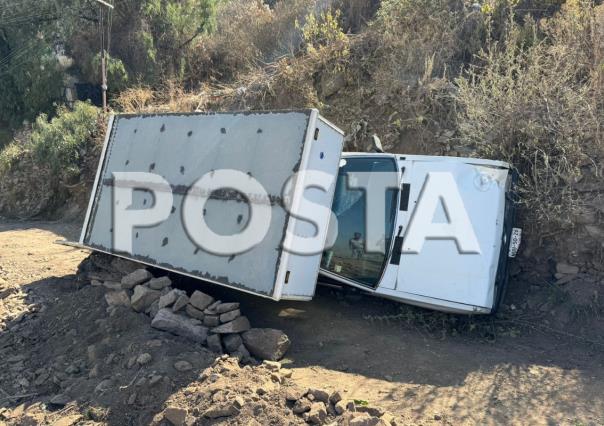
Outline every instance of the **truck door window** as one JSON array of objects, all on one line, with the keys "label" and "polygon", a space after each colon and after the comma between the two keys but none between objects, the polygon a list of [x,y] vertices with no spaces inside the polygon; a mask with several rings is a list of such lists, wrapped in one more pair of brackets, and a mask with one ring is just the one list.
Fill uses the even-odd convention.
[{"label": "truck door window", "polygon": [[367,198],[364,190],[359,188],[350,188],[348,182],[350,172],[397,173],[396,164],[391,158],[380,158],[360,157],[342,159],[337,180],[332,209],[338,220],[338,234],[334,246],[323,253],[321,268],[364,285],[376,287],[381,277],[388,258],[396,215],[396,207],[397,189],[387,189],[385,196],[385,217],[373,219],[380,220],[379,229],[383,229],[383,233],[380,237],[384,239],[385,253],[375,252],[367,252],[366,247],[366,208]]}]

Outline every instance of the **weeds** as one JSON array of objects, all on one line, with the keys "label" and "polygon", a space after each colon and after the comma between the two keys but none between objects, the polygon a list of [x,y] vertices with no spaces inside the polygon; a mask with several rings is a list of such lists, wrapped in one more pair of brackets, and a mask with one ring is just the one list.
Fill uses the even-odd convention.
[{"label": "weeds", "polygon": [[[456,97],[461,111],[458,118],[461,143],[466,145],[475,155],[506,160],[515,166],[520,173],[519,192],[527,221],[534,224],[539,228],[560,229],[571,227],[581,207],[576,185],[582,178],[581,166],[589,163],[589,156],[601,149],[600,124],[604,118],[604,110],[598,105],[597,82],[601,77],[601,71],[591,68],[591,55],[596,42],[592,33],[593,6],[579,2],[575,7],[563,7],[561,14],[537,27],[535,23],[530,23],[531,29],[514,27],[502,43],[493,43],[480,57],[481,65],[470,68],[466,74],[456,80],[458,88]],[[534,34],[527,40],[526,33]]]}]

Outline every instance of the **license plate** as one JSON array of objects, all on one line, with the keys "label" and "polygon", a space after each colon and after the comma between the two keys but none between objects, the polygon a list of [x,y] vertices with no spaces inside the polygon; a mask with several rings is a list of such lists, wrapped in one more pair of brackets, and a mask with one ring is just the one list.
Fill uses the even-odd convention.
[{"label": "license plate", "polygon": [[511,259],[512,258],[516,257],[521,241],[522,231],[522,229],[518,228],[513,228],[512,231],[510,239],[509,250],[508,255]]}]

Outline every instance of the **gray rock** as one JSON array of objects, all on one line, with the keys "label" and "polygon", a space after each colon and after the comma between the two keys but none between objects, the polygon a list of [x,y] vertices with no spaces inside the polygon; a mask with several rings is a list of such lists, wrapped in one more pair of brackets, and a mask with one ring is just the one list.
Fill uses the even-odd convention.
[{"label": "gray rock", "polygon": [[221,303],[214,307],[214,311],[218,314],[222,314],[228,312],[233,311],[239,308],[240,304],[235,302],[231,302],[233,303]]},{"label": "gray rock", "polygon": [[163,295],[159,298],[159,308],[161,309],[170,306],[174,304],[178,298],[180,296],[183,294],[182,290],[174,289],[170,290],[167,294]]},{"label": "gray rock", "polygon": [[189,303],[185,308],[186,313],[191,317],[203,321],[204,317],[204,313],[196,308],[194,307]]},{"label": "gray rock", "polygon": [[206,309],[205,307],[204,314],[218,315],[218,314],[215,310],[216,307],[222,303],[220,300],[215,300],[214,302],[210,304]]},{"label": "gray rock", "polygon": [[579,266],[572,265],[565,263],[560,262],[556,264],[556,269],[557,273],[564,274],[572,274],[570,275],[578,274],[579,270]]},{"label": "gray rock", "polygon": [[322,402],[313,402],[311,406],[308,416],[308,422],[312,424],[323,424],[323,423],[327,416],[326,405]]},{"label": "gray rock", "polygon": [[165,288],[170,286],[172,282],[171,281],[169,277],[165,276],[162,276],[164,277],[152,278],[148,283],[149,287],[152,289],[157,290],[161,290]]},{"label": "gray rock", "polygon": [[377,417],[381,417],[383,415],[385,411],[379,407],[368,405],[359,405],[355,407],[357,412],[362,412],[367,413],[371,416]]},{"label": "gray rock", "polygon": [[314,400],[319,401],[326,403],[329,401],[329,393],[323,390],[312,388],[308,390],[308,395],[312,395]]},{"label": "gray rock", "polygon": [[222,341],[226,352],[230,354],[234,352],[243,344],[243,340],[239,334],[227,334],[222,336]]},{"label": "gray rock", "polygon": [[214,300],[214,298],[200,291],[196,290],[192,295],[190,299],[190,304],[196,308],[202,311],[208,307]]},{"label": "gray rock", "polygon": [[229,417],[238,414],[239,410],[231,403],[226,403],[228,404],[213,406],[206,410],[203,414],[203,416],[209,418],[214,419],[224,417]]},{"label": "gray rock", "polygon": [[231,311],[221,314],[219,318],[221,323],[227,323],[234,320],[235,319],[241,315],[241,313],[239,309]]},{"label": "gray rock", "polygon": [[274,361],[264,360],[262,364],[264,367],[271,371],[279,371],[281,368],[281,363],[276,361]]},{"label": "gray rock", "polygon": [[181,372],[185,372],[190,370],[193,368],[191,364],[187,361],[183,360],[179,360],[174,363],[174,367],[177,371]]},{"label": "gray rock", "polygon": [[103,284],[104,287],[108,289],[113,291],[117,291],[122,289],[122,286],[120,282],[108,281],[104,281]]},{"label": "gray rock", "polygon": [[306,398],[300,398],[294,405],[291,411],[295,414],[301,414],[307,412],[311,410],[311,401],[310,401]]},{"label": "gray rock", "polygon": [[241,344],[238,349],[231,354],[231,355],[245,362],[249,361],[251,360],[251,356],[249,352],[243,344]]},{"label": "gray rock", "polygon": [[188,413],[186,409],[178,407],[171,406],[166,408],[163,413],[163,417],[174,426],[184,426],[186,423],[186,418]]},{"label": "gray rock", "polygon": [[159,307],[159,302],[160,301],[156,300],[146,309],[145,313],[149,315],[152,319],[156,315],[160,308]]},{"label": "gray rock", "polygon": [[292,402],[298,401],[300,399],[304,396],[304,391],[303,393],[300,389],[294,388],[288,388],[286,391],[286,400]]},{"label": "gray rock", "polygon": [[280,330],[272,329],[266,329],[254,328],[243,333],[242,336],[244,344],[251,354],[258,358],[265,360],[271,360],[276,361],[282,358],[289,348],[291,343],[287,335]]},{"label": "gray rock", "polygon": [[222,354],[223,350],[221,342],[220,335],[216,334],[210,334],[207,338],[207,343],[208,349],[209,349],[213,352],[220,354]]},{"label": "gray rock", "polygon": [[151,354],[147,353],[143,353],[137,357],[136,362],[140,365],[145,365],[151,362],[152,358]]},{"label": "gray rock", "polygon": [[335,391],[330,395],[329,400],[334,405],[343,400],[342,394],[338,391]]},{"label": "gray rock", "polygon": [[122,288],[127,289],[131,289],[138,285],[147,281],[153,277],[151,273],[145,269],[138,269],[133,272],[123,277],[121,281]]},{"label": "gray rock", "polygon": [[187,306],[189,302],[189,297],[185,294],[181,294],[175,302],[172,308],[173,312],[177,312],[181,310]]},{"label": "gray rock", "polygon": [[55,395],[49,400],[50,404],[58,406],[64,406],[72,400],[70,397],[64,394],[58,394],[56,395]]},{"label": "gray rock", "polygon": [[104,297],[108,305],[112,307],[121,306],[130,307],[130,299],[128,295],[123,289],[119,291],[114,291],[106,293]]},{"label": "gray rock", "polygon": [[210,327],[215,327],[219,325],[220,323],[219,317],[215,315],[205,315],[203,322],[204,325]]},{"label": "gray rock", "polygon": [[378,417],[374,417],[364,414],[365,415],[357,416],[353,417],[348,424],[351,426],[388,426],[388,423],[384,420]]},{"label": "gray rock", "polygon": [[221,325],[212,329],[212,332],[218,334],[225,334],[240,333],[246,331],[250,329],[250,323],[246,316],[241,316],[230,322]]},{"label": "gray rock", "polygon": [[208,329],[200,325],[196,325],[192,324],[190,319],[184,316],[173,313],[170,309],[165,308],[160,310],[151,322],[151,327],[190,339],[197,342],[202,343],[206,341],[208,333]]},{"label": "gray rock", "polygon": [[141,285],[139,285],[134,288],[134,292],[130,300],[133,309],[138,312],[143,312],[150,307],[153,302],[159,299],[160,295],[160,291],[153,290]]}]

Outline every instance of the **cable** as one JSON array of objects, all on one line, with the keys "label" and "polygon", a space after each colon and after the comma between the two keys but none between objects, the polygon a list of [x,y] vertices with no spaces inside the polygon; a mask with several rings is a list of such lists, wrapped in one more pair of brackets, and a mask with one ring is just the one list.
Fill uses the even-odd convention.
[{"label": "cable", "polygon": [[0,60],[0,68],[23,56],[23,55],[29,51],[33,50],[35,44],[33,41],[29,41],[27,44],[11,51],[8,55],[1,59]]}]

